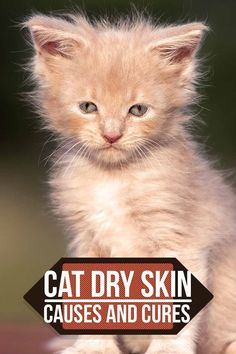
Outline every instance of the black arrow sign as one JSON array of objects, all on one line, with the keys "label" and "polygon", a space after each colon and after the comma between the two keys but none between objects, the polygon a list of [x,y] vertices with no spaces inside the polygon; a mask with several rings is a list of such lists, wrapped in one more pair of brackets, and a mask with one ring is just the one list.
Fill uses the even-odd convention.
[{"label": "black arrow sign", "polygon": [[[80,269],[86,269],[87,266],[91,269],[98,269],[100,265],[106,265],[108,270],[115,266],[122,270],[125,266],[132,270],[135,265],[139,268],[148,269],[154,266],[159,267],[165,265],[171,265],[173,270],[177,272],[180,271],[187,277],[188,270],[175,258],[88,258],[61,258],[50,270],[54,271],[57,276],[53,281],[53,288],[58,289],[60,285],[60,280],[62,272],[64,266],[69,264],[73,267],[79,265]],[[183,321],[176,322],[169,326],[161,328],[154,324],[151,326],[138,323],[134,323],[133,325],[127,324],[127,327],[118,325],[109,327],[102,322],[96,325],[87,324],[87,328],[83,323],[76,323],[71,327],[60,321],[57,320],[49,324],[60,334],[177,334],[187,323]],[[45,305],[50,303],[50,312],[55,313],[56,307],[63,306],[63,301],[70,303],[70,299],[64,300],[64,296],[60,295],[46,299],[44,286],[45,274],[23,297],[44,319],[44,313]],[[189,308],[189,316],[190,320],[212,300],[213,296],[191,273],[191,297],[187,300]],[[176,295],[169,298],[168,302],[179,302],[183,304],[183,298]],[[71,302],[72,304],[84,302],[82,297],[78,297]],[[147,299],[143,298],[135,301],[145,303]],[[102,307],[105,304],[98,299],[97,303]],[[176,277],[174,286],[178,286]],[[136,282],[135,286],[137,291],[138,282]],[[162,303],[165,303],[162,296]],[[106,298],[107,303],[110,298]]]}]

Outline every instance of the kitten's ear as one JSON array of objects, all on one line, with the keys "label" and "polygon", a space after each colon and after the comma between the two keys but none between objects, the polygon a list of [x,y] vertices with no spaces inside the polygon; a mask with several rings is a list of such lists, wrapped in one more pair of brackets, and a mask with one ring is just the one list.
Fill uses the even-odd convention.
[{"label": "kitten's ear", "polygon": [[67,21],[60,19],[52,17],[44,16],[34,16],[24,23],[24,27],[29,28],[33,41],[36,51],[40,54],[44,56],[60,56],[66,58],[72,58],[77,49],[86,46],[86,42],[82,37],[81,39],[78,33],[77,33],[73,24]]},{"label": "kitten's ear", "polygon": [[159,30],[158,34],[158,38],[149,44],[148,49],[150,51],[158,53],[160,57],[167,60],[171,64],[186,64],[194,59],[196,53],[199,47],[203,34],[208,28],[207,26],[202,23],[191,23],[189,24],[171,27],[167,27]]}]

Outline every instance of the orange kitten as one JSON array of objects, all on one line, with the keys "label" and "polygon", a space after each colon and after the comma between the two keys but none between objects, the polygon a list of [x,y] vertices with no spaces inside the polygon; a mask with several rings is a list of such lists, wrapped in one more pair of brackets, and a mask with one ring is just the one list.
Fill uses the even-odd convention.
[{"label": "orange kitten", "polygon": [[[178,336],[124,336],[123,341],[129,351],[150,354],[205,354],[236,353],[236,274],[235,205],[235,198],[231,189],[224,181],[222,177],[200,153],[198,146],[187,131],[186,126],[191,119],[187,109],[196,97],[194,85],[198,77],[196,55],[203,33],[207,28],[203,23],[191,23],[179,26],[158,27],[145,20],[128,21],[111,24],[104,21],[92,24],[82,17],[71,16],[70,20],[44,16],[33,16],[26,24],[30,29],[35,49],[33,64],[33,74],[38,86],[37,97],[47,127],[64,139],[55,162],[55,168],[51,180],[54,201],[58,211],[64,218],[71,231],[72,238],[71,251],[74,256],[117,257],[176,257],[188,268],[213,292],[215,297],[205,312],[201,312]],[[61,350],[62,354],[81,353],[85,354],[120,353],[115,336],[86,336],[77,340],[66,349]]]}]

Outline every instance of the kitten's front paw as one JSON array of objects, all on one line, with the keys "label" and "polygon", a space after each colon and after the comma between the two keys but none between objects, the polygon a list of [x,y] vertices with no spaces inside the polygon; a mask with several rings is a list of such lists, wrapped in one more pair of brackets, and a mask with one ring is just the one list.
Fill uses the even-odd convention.
[{"label": "kitten's front paw", "polygon": [[172,349],[174,350],[170,349],[172,350],[168,350],[162,351],[164,350],[158,351],[160,350],[151,353],[147,352],[145,353],[148,354],[193,354],[192,352],[188,352],[181,350],[183,351]]},{"label": "kitten's front paw", "polygon": [[171,346],[166,345],[163,345],[161,348],[161,346],[156,348],[152,348],[148,349],[146,353],[144,354],[195,354],[195,352],[194,352],[188,348],[184,347],[184,346],[181,348],[178,346],[169,345]]},{"label": "kitten's front paw", "polygon": [[235,341],[231,343],[226,349],[224,353],[225,354],[236,354],[236,341]]},{"label": "kitten's front paw", "polygon": [[76,348],[72,347],[70,347],[68,348],[63,350],[63,351],[57,353],[60,354],[79,354],[79,352]]},{"label": "kitten's front paw", "polygon": [[76,342],[74,346],[67,348],[60,352],[60,354],[121,354],[121,353],[114,340],[94,340],[96,341],[91,340],[81,339]]}]

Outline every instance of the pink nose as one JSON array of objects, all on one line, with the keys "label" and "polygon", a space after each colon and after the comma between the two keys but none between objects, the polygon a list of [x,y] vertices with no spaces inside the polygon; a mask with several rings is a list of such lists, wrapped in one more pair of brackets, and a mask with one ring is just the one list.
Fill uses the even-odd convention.
[{"label": "pink nose", "polygon": [[111,144],[112,144],[119,140],[122,136],[121,134],[111,133],[107,133],[103,135],[104,139]]}]

